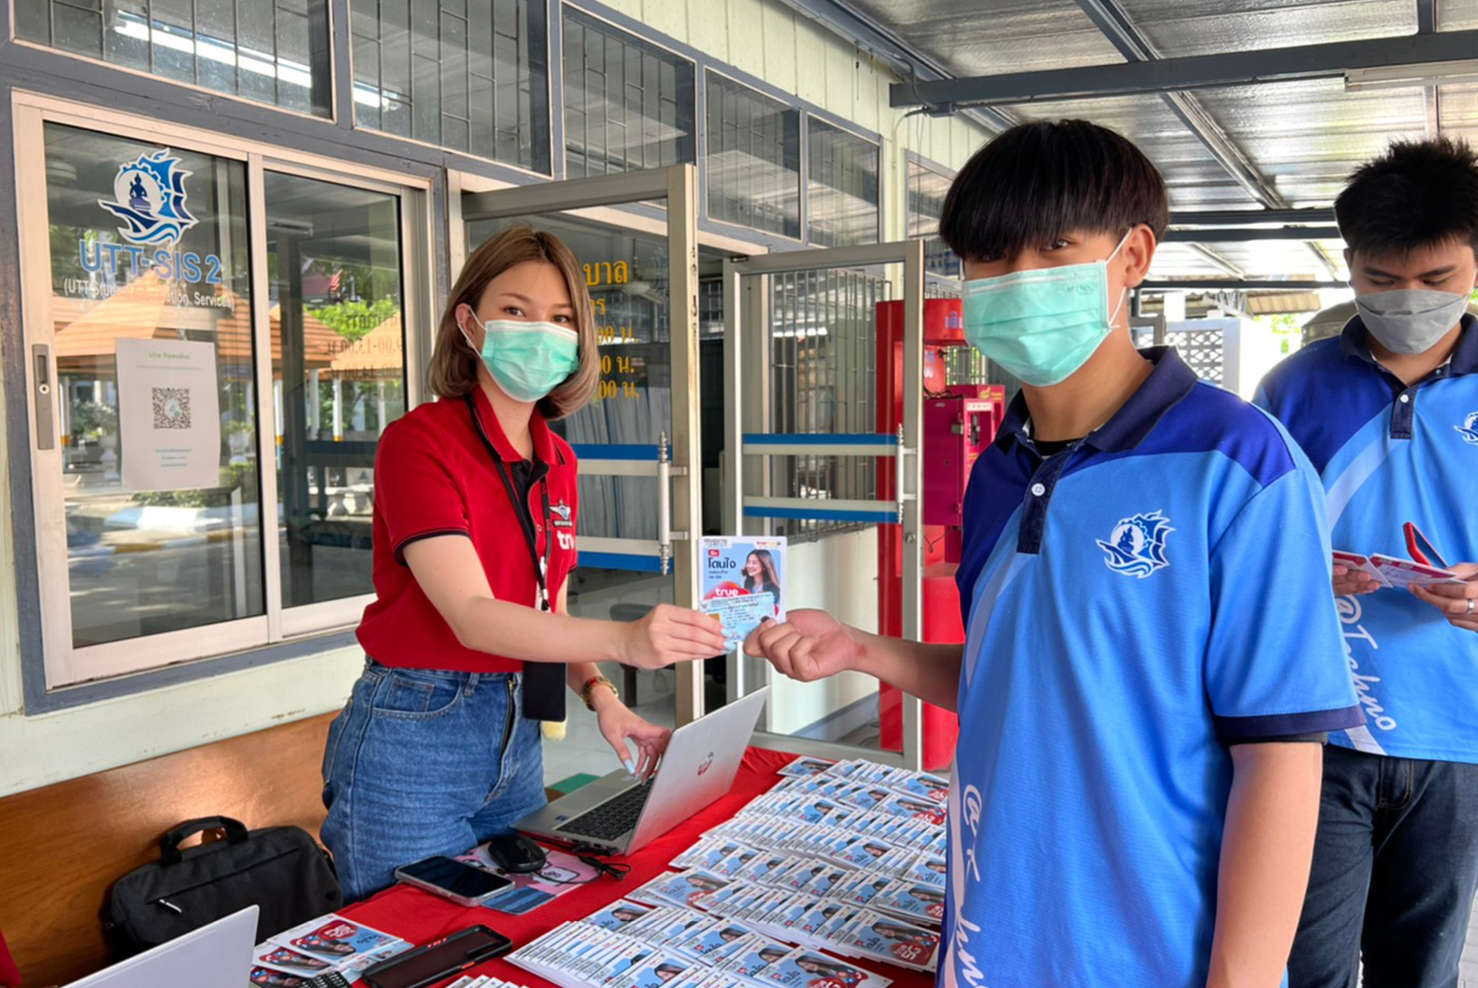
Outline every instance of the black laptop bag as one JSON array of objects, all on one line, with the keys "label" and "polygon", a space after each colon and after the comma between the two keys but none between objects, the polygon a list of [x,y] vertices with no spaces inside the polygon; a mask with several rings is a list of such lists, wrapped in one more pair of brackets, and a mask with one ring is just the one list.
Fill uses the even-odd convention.
[{"label": "black laptop bag", "polygon": [[[104,927],[113,952],[121,960],[250,906],[260,907],[257,942],[340,907],[343,895],[328,853],[305,831],[290,825],[250,831],[239,820],[217,816],[185,821],[161,837],[160,860],[127,873],[114,884],[103,912]],[[191,835],[214,829],[224,830],[227,838],[182,850],[178,845]]]}]

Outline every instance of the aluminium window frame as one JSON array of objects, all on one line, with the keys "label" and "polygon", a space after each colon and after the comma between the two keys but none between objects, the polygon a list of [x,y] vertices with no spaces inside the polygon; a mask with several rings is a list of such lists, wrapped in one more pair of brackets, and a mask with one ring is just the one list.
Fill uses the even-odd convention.
[{"label": "aluminium window frame", "polygon": [[[354,96],[356,83],[352,11],[354,0],[331,0],[330,7],[343,2],[348,16],[342,53],[333,64],[343,64],[348,124],[353,130],[442,153],[491,164],[514,173],[543,181],[564,179],[563,124],[562,54],[562,16],[556,18],[555,9],[562,0],[545,0],[545,86],[547,121],[546,131],[549,171],[541,171],[496,158],[451,148],[360,124]],[[336,39],[331,46],[331,59],[338,52]]]},{"label": "aluminium window frame", "polygon": [[[806,245],[807,201],[807,179],[805,170],[808,162],[805,137],[805,118],[808,112],[804,106],[797,103],[794,97],[786,98],[752,85],[729,66],[713,63],[702,68],[702,100],[704,117],[700,155],[704,160],[700,190],[701,198],[700,217],[715,226],[737,230],[749,230],[794,245],[797,250]],[[763,99],[772,101],[797,114],[797,164],[796,179],[798,236],[793,237],[712,218],[709,212],[710,176],[707,169],[708,147],[707,107],[708,81],[710,77],[718,77],[744,89]]]},{"label": "aluminium window frame", "polygon": [[[623,36],[640,49],[667,54],[691,68],[693,84],[693,126],[692,135],[694,158],[692,162],[677,161],[674,165],[693,164],[698,170],[699,200],[706,197],[706,170],[703,166],[703,150],[706,140],[704,123],[700,116],[707,109],[703,94],[703,63],[693,52],[684,50],[674,39],[654,31],[639,22],[622,23],[614,11],[573,3],[568,0],[550,0],[551,6],[558,4],[558,28],[554,28],[554,12],[550,13],[550,77],[558,76],[558,104],[551,103],[550,114],[559,121],[559,145],[553,149],[560,179],[569,179],[569,145],[566,133],[566,96],[564,80],[564,38],[569,12],[599,25],[599,29]],[[706,218],[706,211],[700,203],[699,219]]]},{"label": "aluminium window frame", "polygon": [[877,239],[870,244],[843,244],[834,246],[847,247],[870,246],[886,242],[884,234],[887,203],[884,152],[885,143],[880,135],[845,121],[839,121],[808,112],[803,114],[801,135],[804,197],[803,202],[803,234],[807,244],[817,246],[833,246],[829,245],[816,245],[810,234],[811,213],[810,132],[812,118],[830,127],[871,145],[876,156],[878,193],[877,218],[875,231]]}]

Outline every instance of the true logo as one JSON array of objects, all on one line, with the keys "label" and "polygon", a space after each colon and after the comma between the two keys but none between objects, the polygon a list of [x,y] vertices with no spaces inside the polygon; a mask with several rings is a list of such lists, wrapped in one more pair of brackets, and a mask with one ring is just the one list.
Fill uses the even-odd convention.
[{"label": "true logo", "polygon": [[1467,443],[1478,446],[1478,410],[1467,416],[1463,424],[1454,427]]},{"label": "true logo", "polygon": [[1109,541],[1099,540],[1097,544],[1106,552],[1105,563],[1114,572],[1142,579],[1169,565],[1165,550],[1166,535],[1175,530],[1159,510],[1145,514],[1139,514],[1120,520],[1113,530]]},{"label": "true logo", "polygon": [[556,527],[565,528],[572,527],[572,509],[562,500],[550,506],[550,511],[553,523]]},{"label": "true logo", "polygon": [[134,162],[121,165],[114,183],[115,201],[98,200],[99,205],[124,221],[127,225],[118,228],[120,234],[131,243],[168,246],[178,241],[182,234],[198,222],[187,210],[184,180],[190,173],[179,167],[181,160],[165,149],[151,154],[143,154]]},{"label": "true logo", "polygon": [[697,768],[697,773],[700,777],[707,772],[714,762],[714,753],[710,752]]}]

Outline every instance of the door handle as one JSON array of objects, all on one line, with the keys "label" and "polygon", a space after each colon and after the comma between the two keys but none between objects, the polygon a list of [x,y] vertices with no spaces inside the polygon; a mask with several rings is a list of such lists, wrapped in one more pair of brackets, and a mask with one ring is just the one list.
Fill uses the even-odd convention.
[{"label": "door handle", "polygon": [[32,344],[32,356],[34,367],[33,403],[35,410],[35,421],[37,449],[43,451],[54,451],[56,443],[52,377],[49,346],[42,344]]}]

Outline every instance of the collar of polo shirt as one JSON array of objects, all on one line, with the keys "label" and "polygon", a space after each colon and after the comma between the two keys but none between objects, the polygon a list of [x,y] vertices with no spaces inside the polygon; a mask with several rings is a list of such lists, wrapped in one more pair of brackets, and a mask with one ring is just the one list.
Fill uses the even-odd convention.
[{"label": "collar of polo shirt", "polygon": [[[1450,375],[1461,375],[1478,372],[1478,327],[1478,317],[1466,312],[1461,319],[1463,330],[1449,360],[1445,365]],[[1367,330],[1359,316],[1355,316],[1345,326],[1340,335],[1340,350],[1344,356],[1357,359],[1374,366],[1382,367],[1370,352],[1367,340]]]},{"label": "collar of polo shirt", "polygon": [[[1168,411],[1192,392],[1198,378],[1173,347],[1161,346],[1141,350],[1142,355],[1154,364],[1154,369],[1140,386],[1103,426],[1089,434],[1083,442],[1103,452],[1122,452],[1138,447]],[[999,430],[995,444],[1008,451],[1016,442],[1029,439],[1028,424],[1030,415],[1024,394],[1019,393],[1010,405]]]}]

